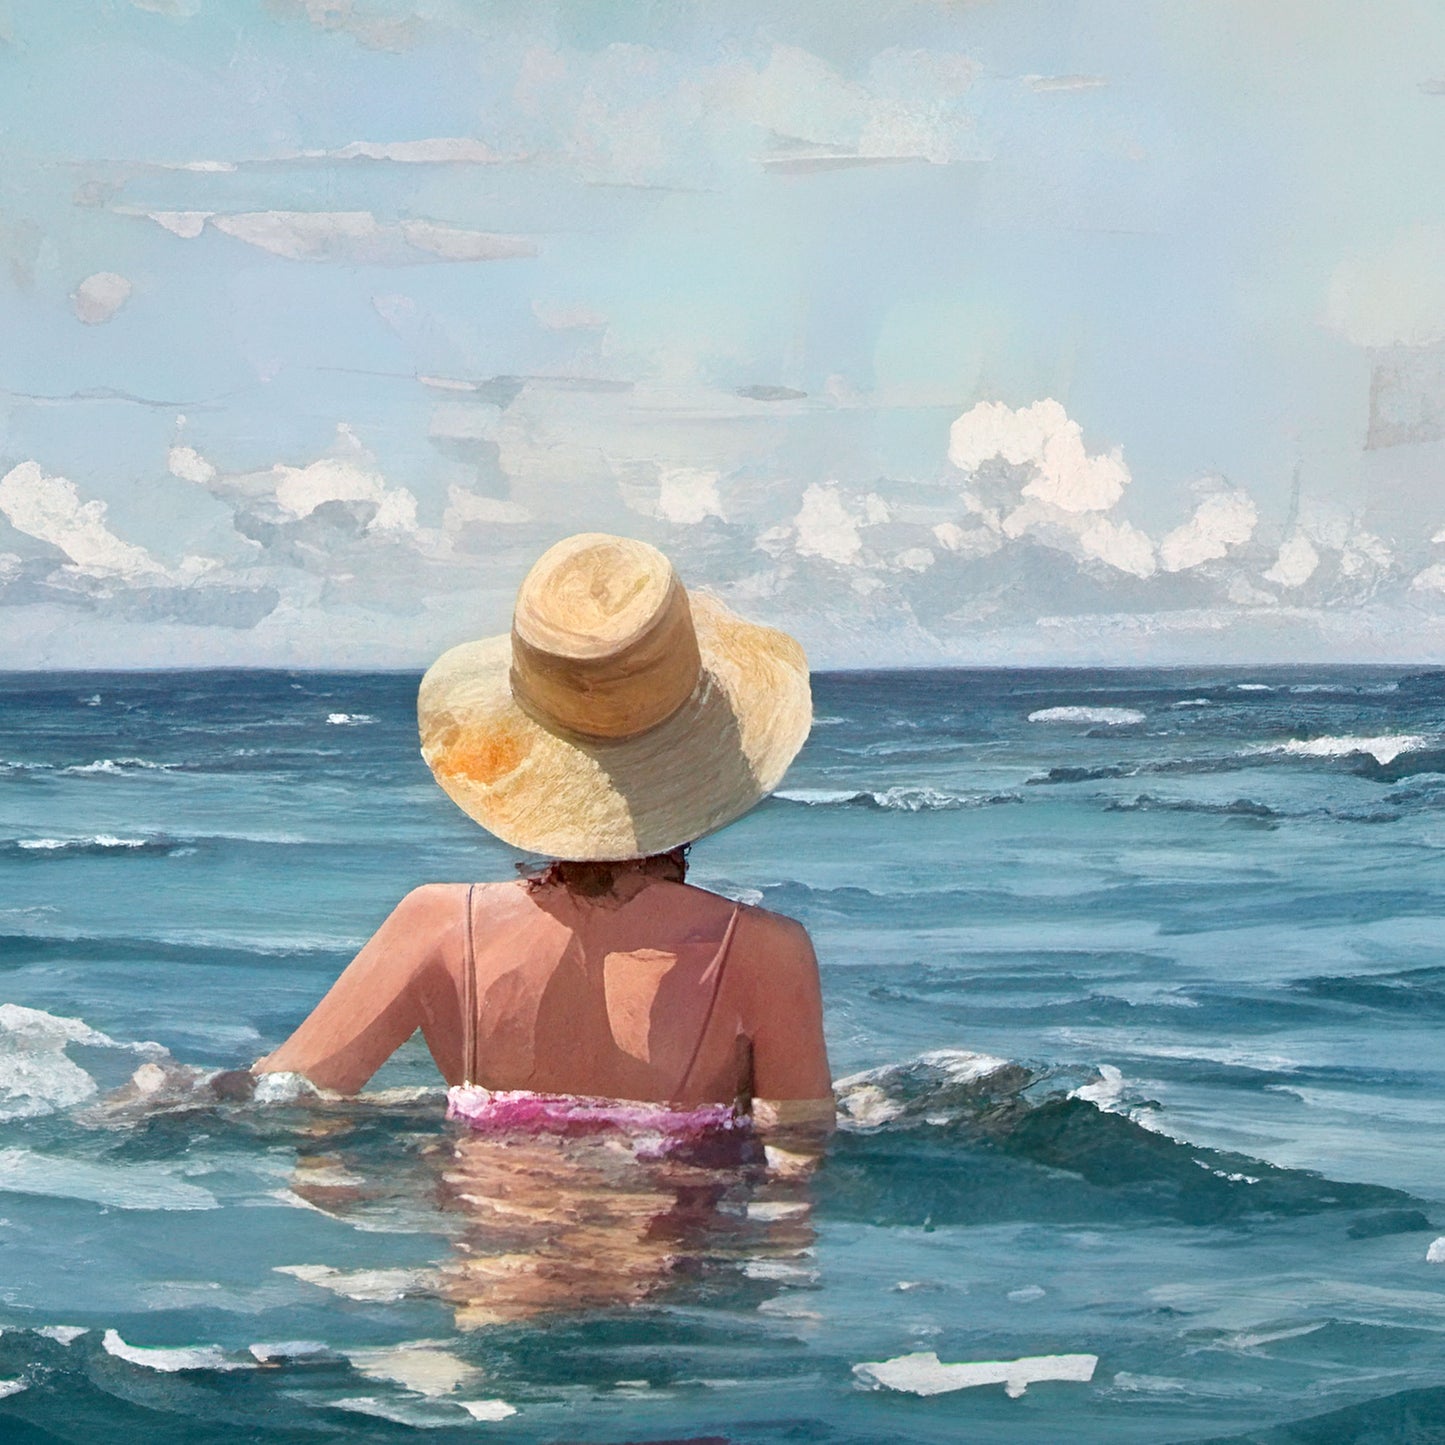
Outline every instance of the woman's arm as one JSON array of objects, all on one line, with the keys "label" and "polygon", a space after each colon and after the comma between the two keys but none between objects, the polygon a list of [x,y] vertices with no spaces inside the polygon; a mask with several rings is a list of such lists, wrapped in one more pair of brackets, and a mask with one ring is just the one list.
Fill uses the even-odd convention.
[{"label": "woman's arm", "polygon": [[446,905],[452,890],[438,884],[413,890],[398,905],[307,1018],[279,1048],[253,1064],[253,1073],[288,1072],[300,1073],[320,1087],[343,1092],[357,1091],[423,1022],[426,989],[438,982],[446,964],[445,944],[457,925]]},{"label": "woman's arm", "polygon": [[768,926],[764,940],[749,952],[751,993],[749,1029],[753,1051],[753,1111],[755,1123],[764,1128],[833,1128],[835,1111],[824,1033],[821,990],[817,960],[809,935],[800,923],[775,915],[763,915]]}]

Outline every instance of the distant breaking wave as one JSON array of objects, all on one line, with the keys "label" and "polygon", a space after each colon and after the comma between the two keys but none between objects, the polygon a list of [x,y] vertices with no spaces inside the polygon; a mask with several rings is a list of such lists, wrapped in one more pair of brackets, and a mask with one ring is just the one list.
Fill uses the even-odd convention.
[{"label": "distant breaking wave", "polygon": [[1364,754],[1370,755],[1381,765],[1388,765],[1403,753],[1420,751],[1431,747],[1432,740],[1421,734],[1390,734],[1372,737],[1346,736],[1327,736],[1310,740],[1292,740],[1283,744],[1265,748],[1260,751],[1283,753],[1296,756],[1327,758]]},{"label": "distant breaking wave", "polygon": [[1122,726],[1139,724],[1145,721],[1146,714],[1134,709],[1111,707],[1062,706],[1038,710],[1027,715],[1030,723],[1056,723],[1089,724],[1108,726]]},{"label": "distant breaking wave", "polygon": [[955,810],[1021,802],[1022,798],[1016,794],[973,794],[955,793],[924,787],[897,786],[883,791],[802,789],[780,791],[773,795],[778,801],[815,807],[843,806],[862,807],[888,811],[918,812],[941,810]]},{"label": "distant breaking wave", "polygon": [[185,846],[176,840],[162,837],[121,837],[104,833],[76,838],[42,837],[0,841],[0,855],[40,858],[50,858],[81,855],[86,856],[164,854],[175,852]]}]

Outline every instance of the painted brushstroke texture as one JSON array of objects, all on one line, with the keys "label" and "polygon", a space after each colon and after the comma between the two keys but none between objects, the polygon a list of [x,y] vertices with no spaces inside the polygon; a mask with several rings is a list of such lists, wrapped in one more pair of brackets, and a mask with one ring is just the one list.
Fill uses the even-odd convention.
[{"label": "painted brushstroke texture", "polygon": [[437,0],[224,6],[217,0],[137,0],[96,10],[17,0],[5,8],[0,117],[9,144],[0,207],[0,599],[0,664],[291,662],[416,665],[463,638],[502,628],[526,562],[562,533],[584,527],[638,534],[667,548],[687,579],[801,635],[817,662],[1436,658],[1445,598],[1445,234],[1430,186],[1445,88],[1436,65],[1445,17],[1393,0],[1374,5],[1092,6],[1089,26],[1061,26],[1049,6],[900,0],[842,25],[830,4],[638,7],[567,0],[501,12]]}]

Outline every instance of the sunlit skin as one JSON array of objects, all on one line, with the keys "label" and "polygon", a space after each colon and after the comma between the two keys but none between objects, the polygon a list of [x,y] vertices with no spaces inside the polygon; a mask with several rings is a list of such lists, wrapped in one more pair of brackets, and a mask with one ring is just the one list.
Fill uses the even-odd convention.
[{"label": "sunlit skin", "polygon": [[[476,890],[474,922],[478,1083],[486,1087],[688,1104],[738,1102],[761,1123],[831,1125],[832,1103],[816,957],[805,929],[792,920],[754,907],[742,908],[715,1001],[710,972],[735,907],[731,899],[638,871],[623,871],[610,895],[587,899],[561,886],[531,887],[522,882],[483,885]],[[294,1034],[254,1066],[256,1072],[295,1071],[323,1088],[353,1093],[419,1028],[447,1084],[464,1083],[462,998],[466,886],[429,884],[407,895]],[[706,1021],[706,1030],[682,1098],[674,1095]]]},{"label": "sunlit skin", "polygon": [[[641,863],[601,898],[582,897],[560,885],[492,884],[476,889],[474,920],[477,1079],[484,1087],[686,1104],[736,1103],[774,1140],[767,1156],[788,1217],[737,1243],[743,1253],[796,1254],[812,1240],[806,1197],[796,1194],[834,1117],[816,960],[806,930],[790,919],[751,907],[740,911],[718,982],[716,971],[735,904],[717,895],[652,875]],[[443,1175],[443,1199],[467,1221],[438,1283],[464,1330],[562,1310],[628,1305],[664,1286],[681,1258],[725,1250],[731,1217],[716,1208],[730,1188],[728,1171],[677,1158],[641,1162],[600,1142],[541,1136],[503,1139],[468,1133],[458,1136]],[[448,1084],[464,1080],[465,885],[433,885],[409,893],[298,1030],[254,1070],[298,1072],[325,1089],[356,1091],[418,1027]],[[325,1209],[346,1208],[331,1188],[315,1201]],[[302,1170],[292,1187],[309,1194]]]}]

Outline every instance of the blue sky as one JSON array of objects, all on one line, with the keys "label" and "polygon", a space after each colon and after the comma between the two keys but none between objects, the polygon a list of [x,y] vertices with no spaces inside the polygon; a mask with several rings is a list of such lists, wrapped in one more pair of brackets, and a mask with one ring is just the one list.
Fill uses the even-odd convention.
[{"label": "blue sky", "polygon": [[1441,659],[1445,582],[1445,10],[1398,2],[1084,3],[490,4],[445,0],[112,0],[83,7],[10,0],[0,19],[0,666],[247,663],[419,665],[458,640],[504,629],[517,580],[546,544],[583,528],[639,535],[667,549],[686,579],[802,636],[816,664]]}]

